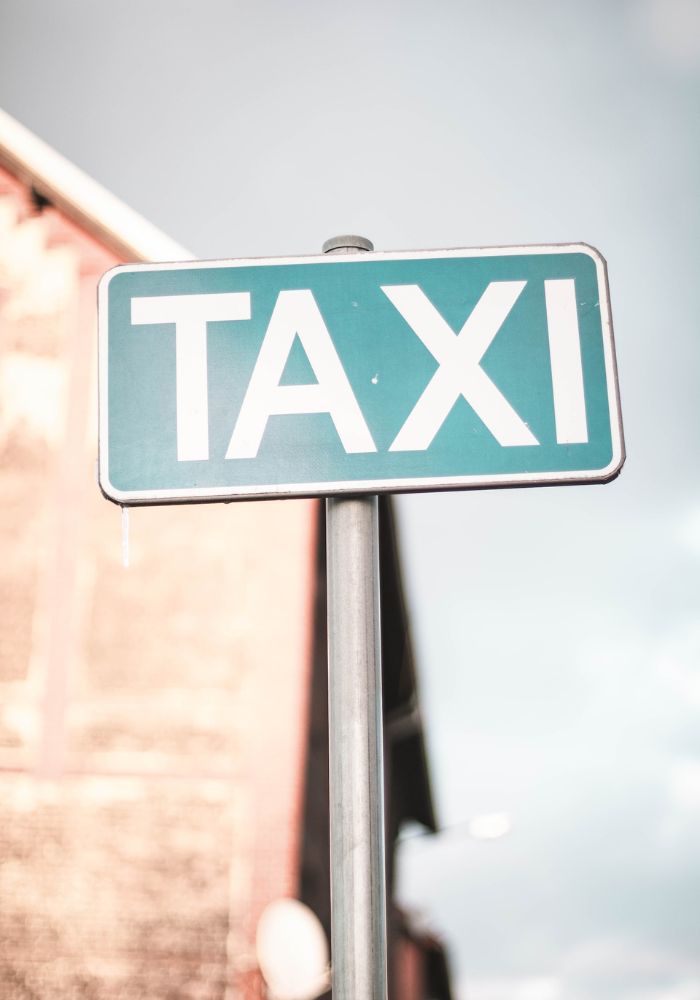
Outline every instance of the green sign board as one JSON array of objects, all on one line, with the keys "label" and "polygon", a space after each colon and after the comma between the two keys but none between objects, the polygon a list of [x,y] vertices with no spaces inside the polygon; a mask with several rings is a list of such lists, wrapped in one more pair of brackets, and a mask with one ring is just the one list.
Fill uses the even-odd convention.
[{"label": "green sign board", "polygon": [[624,455],[605,265],[596,250],[580,245],[346,255],[119,266],[102,277],[99,294],[100,485],[109,499],[127,504],[605,481],[619,473]]}]

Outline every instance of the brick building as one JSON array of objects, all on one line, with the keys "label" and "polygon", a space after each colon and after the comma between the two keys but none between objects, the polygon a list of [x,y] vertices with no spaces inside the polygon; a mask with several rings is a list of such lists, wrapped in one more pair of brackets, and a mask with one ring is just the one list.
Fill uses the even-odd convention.
[{"label": "brick building", "polygon": [[[95,286],[100,274],[120,261],[187,259],[184,251],[0,111],[0,666],[0,1000],[47,998],[259,998],[267,995],[254,950],[257,922],[267,902],[288,896],[305,901],[329,933],[324,545],[322,507],[316,500],[150,508],[131,512],[129,569],[122,566],[119,510],[102,498],[95,484]],[[392,846],[404,819],[435,827],[390,503],[381,509],[384,679],[390,892],[393,884]],[[445,956],[437,943],[412,933],[401,913],[390,907],[392,991],[403,1000],[449,999]]]}]

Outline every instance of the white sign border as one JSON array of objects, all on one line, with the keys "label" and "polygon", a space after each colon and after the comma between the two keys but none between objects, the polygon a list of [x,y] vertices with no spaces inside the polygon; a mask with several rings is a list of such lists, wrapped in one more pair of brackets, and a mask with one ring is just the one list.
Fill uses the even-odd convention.
[{"label": "white sign border", "polygon": [[[98,284],[98,421],[99,430],[98,473],[99,486],[106,498],[122,506],[314,497],[373,493],[424,492],[447,490],[598,483],[608,482],[618,475],[625,461],[625,451],[606,262],[598,250],[586,243],[542,245],[364,253],[336,255],[332,254],[270,258],[245,258],[209,261],[184,261],[118,265],[104,274]],[[262,484],[247,486],[125,491],[113,486],[109,480],[108,427],[108,293],[110,281],[118,274],[125,273],[299,264],[346,265],[358,262],[474,257],[557,254],[584,253],[595,261],[600,296],[600,309],[613,450],[612,461],[603,469],[556,472],[513,473],[468,476],[410,477],[395,479],[310,482],[285,484]]]}]

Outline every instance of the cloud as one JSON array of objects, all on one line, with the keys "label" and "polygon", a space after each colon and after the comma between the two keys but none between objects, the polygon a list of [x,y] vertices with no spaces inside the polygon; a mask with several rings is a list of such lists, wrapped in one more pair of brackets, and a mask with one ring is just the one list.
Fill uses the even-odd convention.
[{"label": "cloud", "polygon": [[700,709],[700,622],[688,622],[669,635],[659,648],[655,661],[656,672],[659,678],[679,695],[684,702],[696,709]]},{"label": "cloud", "polygon": [[539,977],[527,976],[523,977],[504,977],[468,980],[459,984],[458,993],[459,1000],[559,1000],[563,997],[562,984],[557,978],[543,976]]},{"label": "cloud", "polygon": [[[700,506],[688,511],[680,520],[678,528],[678,539],[681,545],[689,550],[693,554],[700,556]],[[700,10],[700,3],[697,8]]]},{"label": "cloud", "polygon": [[646,940],[635,940],[627,935],[590,940],[572,950],[563,962],[562,977],[567,987],[567,995],[582,1000],[666,1000],[696,1000],[700,995],[700,963],[672,950],[659,947]]}]

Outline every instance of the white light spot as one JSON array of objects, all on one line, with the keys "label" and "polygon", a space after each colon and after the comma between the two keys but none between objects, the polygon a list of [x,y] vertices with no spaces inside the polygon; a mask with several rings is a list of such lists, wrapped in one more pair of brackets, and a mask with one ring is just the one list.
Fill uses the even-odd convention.
[{"label": "white light spot", "polygon": [[376,385],[377,383],[378,385],[379,377],[378,373],[375,373],[375,374],[371,379],[372,384]]},{"label": "white light spot", "polygon": [[312,1000],[328,990],[329,984],[329,952],[324,932],[319,920],[310,908],[296,899],[281,898],[267,905],[259,920],[256,936],[256,952],[260,970],[268,987],[268,995],[275,1000]]},{"label": "white light spot", "polygon": [[469,834],[472,838],[480,840],[491,840],[501,838],[510,832],[512,828],[512,822],[509,814],[504,812],[481,814],[474,817],[469,823]]}]

